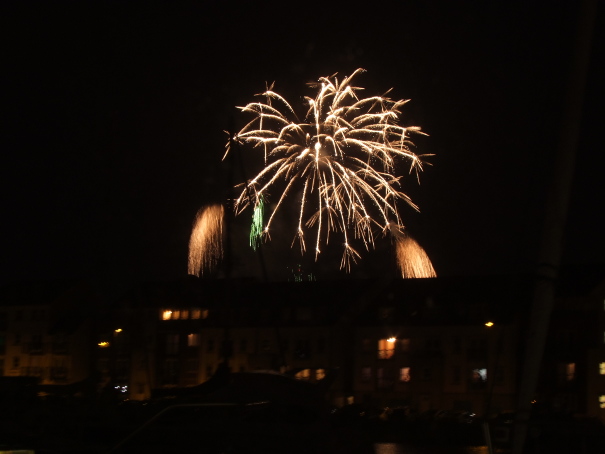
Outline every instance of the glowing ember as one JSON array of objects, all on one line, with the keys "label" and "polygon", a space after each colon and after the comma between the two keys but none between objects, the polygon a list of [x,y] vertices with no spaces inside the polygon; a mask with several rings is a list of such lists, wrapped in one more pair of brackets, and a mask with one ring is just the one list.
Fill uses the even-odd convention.
[{"label": "glowing ember", "polygon": [[189,246],[188,274],[199,276],[214,269],[223,255],[223,229],[224,209],[222,205],[210,205],[198,211],[190,239]]},{"label": "glowing ember", "polygon": [[[351,243],[355,240],[367,249],[373,246],[376,232],[387,232],[391,225],[402,225],[398,204],[402,201],[418,209],[400,189],[400,178],[395,172],[397,163],[406,161],[410,172],[422,170],[421,158],[410,150],[409,133],[420,132],[419,127],[404,127],[399,125],[400,109],[408,100],[394,101],[384,95],[361,98],[357,94],[363,89],[351,85],[352,79],[364,70],[358,69],[350,76],[339,82],[335,76],[320,78],[318,83],[310,84],[319,91],[314,98],[306,97],[307,111],[302,123],[290,104],[270,87],[260,95],[265,102],[255,102],[239,108],[242,112],[252,113],[254,118],[232,138],[234,142],[263,152],[265,166],[252,180],[242,184],[244,188],[234,204],[237,215],[250,205],[256,214],[263,204],[268,207],[270,189],[278,195],[264,228],[254,227],[255,234],[269,238],[272,221],[290,194],[299,194],[296,204],[299,209],[293,244],[298,240],[303,254],[306,250],[305,235],[314,229],[315,259],[334,232],[342,236],[343,252],[341,268],[350,269],[351,261],[355,262],[360,256]],[[233,144],[229,142],[227,152]]]}]

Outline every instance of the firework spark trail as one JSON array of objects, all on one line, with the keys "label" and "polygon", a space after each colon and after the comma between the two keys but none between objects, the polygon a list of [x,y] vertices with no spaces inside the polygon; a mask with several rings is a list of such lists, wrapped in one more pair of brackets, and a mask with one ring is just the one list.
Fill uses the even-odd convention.
[{"label": "firework spark trail", "polygon": [[407,235],[402,233],[395,239],[396,243],[396,254],[398,266],[404,279],[411,278],[429,278],[437,276],[430,259],[422,247],[413,239]]},{"label": "firework spark trail", "polygon": [[199,210],[196,217],[190,238],[189,247],[188,274],[197,276],[212,271],[217,265],[223,254],[224,209],[223,205],[210,205]]},{"label": "firework spark trail", "polygon": [[[398,162],[408,162],[410,172],[423,170],[421,158],[410,150],[409,133],[420,133],[420,128],[399,126],[400,109],[408,100],[393,101],[385,95],[360,98],[357,93],[363,89],[351,85],[353,78],[364,70],[359,69],[340,82],[335,76],[320,78],[318,83],[309,84],[319,90],[315,98],[305,97],[308,107],[304,121],[300,122],[292,106],[270,86],[261,96],[266,102],[253,102],[238,108],[243,112],[252,114],[254,118],[232,138],[239,144],[251,146],[252,150],[262,150],[265,166],[252,180],[242,184],[244,188],[234,205],[237,215],[251,205],[254,210],[265,201],[267,207],[271,188],[281,192],[263,229],[263,235],[268,239],[272,221],[293,190],[302,190],[299,215],[293,242],[299,241],[302,253],[306,250],[306,232],[314,229],[316,260],[323,244],[328,244],[331,233],[338,232],[342,235],[343,252],[341,268],[350,269],[351,261],[355,263],[360,256],[353,246],[353,240],[359,240],[367,250],[374,245],[375,231],[386,232],[391,224],[402,225],[398,202],[402,201],[418,209],[400,189],[401,177],[394,175]],[[285,181],[285,189],[274,188]],[[228,143],[227,154],[232,146]]]}]

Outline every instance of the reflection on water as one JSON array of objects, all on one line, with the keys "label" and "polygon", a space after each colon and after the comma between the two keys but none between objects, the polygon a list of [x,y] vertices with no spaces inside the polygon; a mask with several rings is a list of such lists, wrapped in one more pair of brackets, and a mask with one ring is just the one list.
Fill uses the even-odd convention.
[{"label": "reflection on water", "polygon": [[398,443],[374,443],[374,454],[488,454],[488,446],[457,447],[433,446],[426,446],[422,447],[405,445]]}]

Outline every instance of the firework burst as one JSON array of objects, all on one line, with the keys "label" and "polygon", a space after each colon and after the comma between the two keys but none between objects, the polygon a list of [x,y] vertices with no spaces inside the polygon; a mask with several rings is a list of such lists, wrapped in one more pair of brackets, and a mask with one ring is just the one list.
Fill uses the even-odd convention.
[{"label": "firework burst", "polygon": [[199,210],[196,217],[190,238],[189,247],[188,274],[199,276],[214,269],[223,255],[224,206],[220,205],[210,205]]},{"label": "firework burst", "polygon": [[401,176],[396,173],[396,166],[406,164],[410,174],[422,170],[422,158],[411,151],[410,133],[420,133],[420,128],[400,125],[401,108],[408,100],[393,100],[384,95],[364,98],[358,95],[363,89],[352,85],[352,79],[364,70],[358,69],[351,75],[340,81],[334,76],[320,78],[317,83],[309,84],[318,91],[314,98],[305,97],[306,113],[301,122],[292,106],[270,86],[264,93],[258,95],[263,101],[249,103],[240,110],[253,116],[252,120],[233,137],[227,146],[227,154],[234,144],[262,153],[265,166],[253,179],[242,184],[243,190],[233,204],[238,215],[250,205],[256,213],[263,205],[268,208],[272,190],[274,196],[266,223],[261,229],[263,238],[269,239],[272,223],[281,207],[290,199],[295,199],[288,203],[298,207],[298,221],[293,233],[293,245],[298,242],[303,254],[306,250],[308,238],[312,238],[316,259],[332,235],[339,234],[344,248],[340,267],[349,270],[352,261],[356,262],[360,255],[353,245],[358,243],[367,249],[373,246],[377,232],[387,233],[392,225],[402,226],[399,204],[402,202],[417,209],[408,196],[401,191]]}]

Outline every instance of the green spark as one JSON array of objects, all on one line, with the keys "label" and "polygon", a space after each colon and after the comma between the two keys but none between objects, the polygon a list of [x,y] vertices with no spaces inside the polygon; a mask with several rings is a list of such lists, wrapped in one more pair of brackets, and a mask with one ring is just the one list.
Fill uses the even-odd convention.
[{"label": "green spark", "polygon": [[263,231],[263,223],[264,201],[262,196],[260,196],[257,203],[254,208],[250,233],[250,245],[255,251],[259,245]]}]

